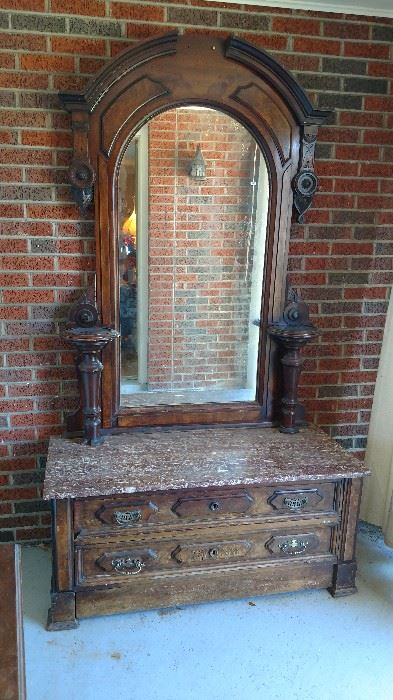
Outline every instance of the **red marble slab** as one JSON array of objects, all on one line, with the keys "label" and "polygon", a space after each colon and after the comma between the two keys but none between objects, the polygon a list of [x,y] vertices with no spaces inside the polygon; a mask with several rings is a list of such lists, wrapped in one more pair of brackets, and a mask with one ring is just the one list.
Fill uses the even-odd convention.
[{"label": "red marble slab", "polygon": [[294,435],[285,435],[272,428],[250,427],[221,427],[186,430],[156,430],[149,432],[138,432],[109,436],[101,446],[90,447],[73,440],[54,438],[50,441],[43,498],[83,497],[176,489],[196,488],[288,482],[304,482],[317,479],[328,480],[362,477],[369,473],[363,463],[339,446],[321,430],[311,426]]}]

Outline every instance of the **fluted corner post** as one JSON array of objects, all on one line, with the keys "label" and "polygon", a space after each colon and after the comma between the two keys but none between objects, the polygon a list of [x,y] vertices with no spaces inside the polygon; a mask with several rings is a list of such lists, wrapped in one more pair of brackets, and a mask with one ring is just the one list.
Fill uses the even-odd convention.
[{"label": "fluted corner post", "polygon": [[67,330],[63,333],[63,337],[78,353],[77,367],[81,393],[83,432],[83,443],[92,446],[102,443],[103,439],[100,433],[101,429],[101,378],[103,366],[99,356],[109,342],[120,336],[119,332],[110,328],[99,325],[99,315],[95,300],[91,300],[88,295],[83,295],[82,299],[78,302],[72,310]]},{"label": "fluted corner post", "polygon": [[277,343],[282,353],[281,359],[283,378],[283,394],[281,398],[281,419],[279,427],[280,432],[293,434],[299,432],[299,427],[296,422],[296,416],[298,387],[301,371],[304,360],[301,355],[301,348],[319,335],[318,329],[312,325],[308,318],[308,308],[291,290],[289,302],[285,308],[281,320],[268,326],[268,333]]}]

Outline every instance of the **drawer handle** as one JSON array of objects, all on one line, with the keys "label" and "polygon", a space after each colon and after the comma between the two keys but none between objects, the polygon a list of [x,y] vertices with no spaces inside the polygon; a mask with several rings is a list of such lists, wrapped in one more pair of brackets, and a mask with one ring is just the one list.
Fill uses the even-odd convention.
[{"label": "drawer handle", "polygon": [[214,558],[212,559],[218,558],[219,554],[219,550],[216,548],[211,548],[208,553],[210,558]]},{"label": "drawer handle", "polygon": [[220,509],[220,505],[218,502],[214,501],[209,504],[209,509],[213,512],[215,512],[219,510]]},{"label": "drawer handle", "polygon": [[307,540],[299,540],[295,538],[291,538],[283,542],[278,545],[279,549],[284,553],[290,555],[297,555],[303,553],[306,549],[309,543]]},{"label": "drawer handle", "polygon": [[140,521],[142,517],[142,511],[138,510],[134,510],[132,511],[115,511],[113,515],[113,519],[116,524],[120,526],[127,527],[131,526],[135,523]]},{"label": "drawer handle", "polygon": [[305,496],[290,497],[288,496],[283,499],[283,504],[291,511],[297,511],[302,509],[308,502],[308,496],[304,495]]},{"label": "drawer handle", "polygon": [[112,565],[115,571],[120,574],[127,575],[135,575],[141,572],[141,570],[145,567],[145,563],[138,559],[132,559],[130,557],[126,558],[112,559]]}]

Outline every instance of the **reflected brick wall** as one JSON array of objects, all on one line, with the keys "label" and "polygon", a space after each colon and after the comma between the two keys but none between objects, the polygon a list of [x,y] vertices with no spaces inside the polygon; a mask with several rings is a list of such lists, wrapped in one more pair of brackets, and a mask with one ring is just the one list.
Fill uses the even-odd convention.
[{"label": "reflected brick wall", "polygon": [[235,33],[266,50],[292,71],[318,108],[335,108],[329,124],[320,129],[316,168],[322,185],[304,225],[293,226],[289,265],[291,281],[311,304],[313,319],[323,331],[319,341],[307,349],[308,358],[302,382],[308,417],[347,447],[362,454],[365,446],[390,289],[393,281],[392,202],[393,113],[392,19],[202,2],[165,2],[90,0],[78,3],[67,0],[3,0],[0,15],[0,256],[1,313],[0,348],[0,440],[0,539],[38,540],[50,537],[48,507],[39,499],[48,437],[62,431],[64,413],[76,403],[73,358],[57,336],[70,304],[85,287],[95,262],[91,220],[81,216],[71,201],[66,172],[71,156],[70,118],[59,106],[57,91],[84,88],[92,75],[114,55],[131,43],[175,29],[224,36]]},{"label": "reflected brick wall", "polygon": [[[246,386],[249,325],[249,309],[254,233],[252,178],[256,145],[249,133],[231,118],[216,111],[181,109],[168,112],[155,118],[149,125],[149,312],[148,389],[227,388],[242,388]],[[189,177],[188,172],[199,143],[206,165],[206,178],[200,182]]]}]

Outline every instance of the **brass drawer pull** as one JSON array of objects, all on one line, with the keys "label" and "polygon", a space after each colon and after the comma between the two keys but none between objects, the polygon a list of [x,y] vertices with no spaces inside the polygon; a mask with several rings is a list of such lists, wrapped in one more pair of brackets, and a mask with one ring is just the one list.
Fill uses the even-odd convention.
[{"label": "brass drawer pull", "polygon": [[210,558],[216,559],[219,555],[219,550],[216,548],[211,548],[208,553]]},{"label": "brass drawer pull", "polygon": [[113,520],[117,525],[125,527],[129,527],[136,523],[140,521],[142,517],[142,511],[138,510],[131,511],[115,511],[113,514]]},{"label": "brass drawer pull", "polygon": [[309,543],[307,540],[299,540],[295,538],[291,538],[283,542],[278,545],[279,549],[284,553],[290,555],[297,555],[303,553],[306,549]]},{"label": "brass drawer pull", "polygon": [[308,502],[308,496],[304,495],[302,496],[294,496],[292,497],[288,496],[283,499],[283,504],[291,511],[297,511],[302,509]]},{"label": "brass drawer pull", "polygon": [[209,504],[209,509],[213,512],[215,512],[219,510],[220,509],[220,505],[218,502],[214,501]]},{"label": "brass drawer pull", "polygon": [[113,568],[117,573],[125,575],[135,575],[141,572],[141,570],[145,567],[145,563],[138,559],[132,559],[130,557],[126,558],[113,559],[111,563],[112,563]]}]

